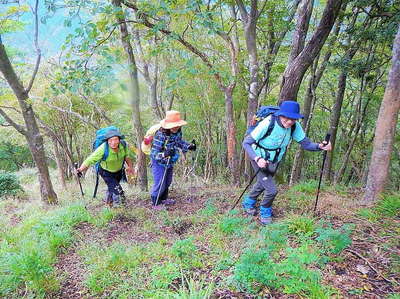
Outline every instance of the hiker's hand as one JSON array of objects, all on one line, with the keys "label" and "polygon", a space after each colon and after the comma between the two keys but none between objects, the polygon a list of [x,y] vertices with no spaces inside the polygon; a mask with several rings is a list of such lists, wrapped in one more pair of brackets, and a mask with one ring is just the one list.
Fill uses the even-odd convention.
[{"label": "hiker's hand", "polygon": [[188,147],[188,150],[195,151],[196,149],[197,148],[195,143],[191,143]]},{"label": "hiker's hand", "polygon": [[325,141],[324,141],[318,145],[321,150],[327,151],[331,151],[332,149],[332,147],[331,142],[328,142],[328,143]]},{"label": "hiker's hand", "polygon": [[127,174],[129,175],[133,175],[134,173],[134,172],[133,168],[128,166],[126,169]]},{"label": "hiker's hand", "polygon": [[83,176],[83,172],[79,169],[81,168],[77,168],[75,171],[76,175],[80,178]]},{"label": "hiker's hand", "polygon": [[268,162],[264,159],[261,157],[257,157],[256,159],[255,157],[256,164],[257,162],[258,167],[263,168],[265,168],[267,166]]}]

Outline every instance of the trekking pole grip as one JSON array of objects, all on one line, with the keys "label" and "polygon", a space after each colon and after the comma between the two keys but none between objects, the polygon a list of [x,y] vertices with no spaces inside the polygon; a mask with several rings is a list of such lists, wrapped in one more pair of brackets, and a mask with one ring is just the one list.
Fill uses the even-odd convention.
[{"label": "trekking pole grip", "polygon": [[75,163],[73,164],[75,169],[77,170],[77,176],[80,178],[82,176],[82,172],[78,171],[78,163],[77,162],[73,162]]},{"label": "trekking pole grip", "polygon": [[326,143],[327,145],[329,143],[331,136],[330,132],[329,134],[328,132],[325,137],[325,140],[324,140]]}]

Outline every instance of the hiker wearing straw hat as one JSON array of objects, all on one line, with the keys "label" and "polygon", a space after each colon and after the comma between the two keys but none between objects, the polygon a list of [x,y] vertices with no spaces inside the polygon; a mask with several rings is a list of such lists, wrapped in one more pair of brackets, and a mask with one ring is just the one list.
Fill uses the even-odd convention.
[{"label": "hiker wearing straw hat", "polygon": [[279,163],[282,159],[290,142],[292,139],[299,143],[304,150],[313,151],[331,151],[331,146],[330,142],[314,143],[307,138],[300,124],[297,120],[304,117],[300,112],[300,107],[298,103],[294,101],[285,101],[281,103],[280,107],[276,107],[276,112],[270,114],[257,124],[251,132],[243,141],[243,146],[250,159],[252,166],[256,172],[257,181],[248,195],[245,196],[242,205],[246,213],[250,215],[256,215],[255,204],[259,195],[264,192],[264,197],[260,205],[260,222],[264,225],[268,224],[272,222],[272,204],[278,192],[273,177]]},{"label": "hiker wearing straw hat", "polygon": [[176,163],[179,158],[179,149],[184,153],[190,150],[196,150],[196,146],[195,143],[190,143],[183,140],[181,127],[187,124],[187,122],[181,119],[180,111],[171,110],[166,112],[166,117],[160,121],[160,129],[156,132],[152,141],[152,145],[150,154],[152,171],[154,180],[154,184],[151,190],[151,197],[153,208],[157,210],[163,209],[166,205],[170,205],[174,203],[174,201],[168,198],[168,189],[172,181],[174,164]]}]

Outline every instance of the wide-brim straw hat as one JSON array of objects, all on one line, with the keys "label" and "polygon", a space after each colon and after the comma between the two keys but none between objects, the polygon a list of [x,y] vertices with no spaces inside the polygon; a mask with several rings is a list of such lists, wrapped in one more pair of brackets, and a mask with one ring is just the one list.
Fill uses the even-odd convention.
[{"label": "wide-brim straw hat", "polygon": [[280,106],[280,110],[279,110],[274,114],[277,116],[281,115],[291,119],[301,119],[305,117],[301,114],[300,113],[300,106],[296,101],[292,101],[288,100],[283,102],[282,102]]},{"label": "wide-brim straw hat", "polygon": [[179,111],[171,110],[166,112],[166,117],[162,120],[160,122],[161,127],[165,129],[170,129],[175,127],[179,127],[187,124],[187,122],[182,119],[181,118],[180,113]]}]

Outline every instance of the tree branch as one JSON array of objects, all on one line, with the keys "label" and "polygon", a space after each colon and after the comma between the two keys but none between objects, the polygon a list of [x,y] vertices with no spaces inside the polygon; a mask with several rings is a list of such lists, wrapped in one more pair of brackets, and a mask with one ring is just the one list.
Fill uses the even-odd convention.
[{"label": "tree branch", "polygon": [[81,93],[79,93],[82,98],[90,105],[94,107],[97,112],[109,123],[112,123],[112,121],[108,118],[106,114],[101,108],[97,106],[95,102],[89,99],[88,97]]},{"label": "tree branch", "polygon": [[[157,30],[166,35],[173,36],[175,37],[175,39],[190,51],[199,57],[204,63],[212,72],[217,82],[220,89],[224,90],[225,88],[221,77],[215,70],[213,65],[205,54],[198,49],[193,45],[187,41],[180,35],[167,29],[160,28]],[[138,16],[140,19],[140,21],[127,20],[124,22],[138,23],[152,29],[156,26],[148,20],[147,17],[144,13],[140,13]],[[135,12],[139,10],[137,6],[133,3],[131,3],[125,0],[120,1],[126,6],[134,10]]]},{"label": "tree branch", "polygon": [[26,136],[27,132],[25,128],[22,126],[13,121],[6,113],[4,110],[0,108],[0,115],[12,126],[20,133],[25,136]]},{"label": "tree branch", "polygon": [[10,109],[16,111],[16,112],[21,114],[21,111],[20,111],[14,107],[8,106],[2,106],[1,104],[0,108],[6,109]]},{"label": "tree branch", "polygon": [[52,105],[48,103],[46,103],[47,106],[63,113],[69,114],[74,116],[82,121],[87,124],[91,126],[97,130],[99,127],[95,124],[94,124],[78,113],[76,112],[63,109],[57,106]]},{"label": "tree branch", "polygon": [[34,7],[33,12],[35,19],[35,30],[34,37],[35,35],[34,41],[37,54],[37,57],[35,67],[30,81],[26,90],[27,95],[30,91],[32,87],[36,76],[38,72],[41,58],[41,52],[38,43],[38,0],[36,0],[35,5],[35,9]]}]

